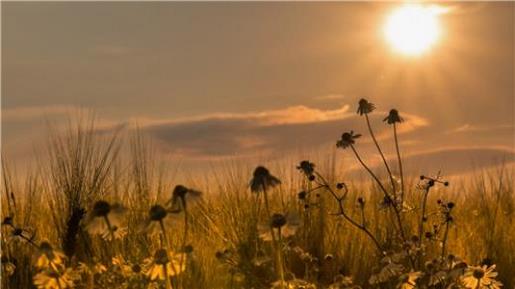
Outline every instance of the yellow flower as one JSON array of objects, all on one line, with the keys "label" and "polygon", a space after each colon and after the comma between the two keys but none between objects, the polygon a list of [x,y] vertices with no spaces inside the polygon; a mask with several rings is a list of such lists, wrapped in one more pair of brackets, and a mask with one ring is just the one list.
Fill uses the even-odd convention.
[{"label": "yellow flower", "polygon": [[140,265],[136,263],[132,263],[128,261],[127,261],[122,257],[124,256],[117,256],[112,258],[112,263],[114,266],[119,268],[120,272],[124,277],[128,278],[132,278],[137,276],[141,274],[142,273],[142,269]]},{"label": "yellow flower", "polygon": [[402,289],[414,289],[416,286],[416,280],[423,274],[420,272],[409,272],[411,273],[404,274],[399,277],[400,281],[398,285],[397,284],[397,288]]},{"label": "yellow flower", "polygon": [[60,251],[54,250],[50,243],[43,241],[39,246],[40,254],[36,262],[36,268],[41,269],[46,269],[50,268],[54,270],[58,270],[63,264],[66,258],[66,256]]},{"label": "yellow flower", "polygon": [[464,275],[462,280],[465,287],[473,289],[498,289],[502,287],[502,283],[494,279],[499,275],[495,270],[495,265],[490,266],[484,265],[482,266],[469,266]]},{"label": "yellow flower", "polygon": [[100,274],[101,274],[107,271],[107,267],[100,263],[97,263],[90,265],[87,264],[82,262],[79,262],[78,271],[84,273],[91,275]]},{"label": "yellow flower", "polygon": [[62,272],[54,271],[44,271],[37,274],[33,277],[34,284],[37,288],[42,289],[60,289],[75,288],[74,282],[79,277],[70,267]]},{"label": "yellow flower", "polygon": [[145,260],[144,270],[144,274],[152,280],[164,280],[168,277],[178,275],[185,271],[186,253],[174,253],[172,252],[168,253],[165,249],[160,249],[155,252],[153,257]]}]

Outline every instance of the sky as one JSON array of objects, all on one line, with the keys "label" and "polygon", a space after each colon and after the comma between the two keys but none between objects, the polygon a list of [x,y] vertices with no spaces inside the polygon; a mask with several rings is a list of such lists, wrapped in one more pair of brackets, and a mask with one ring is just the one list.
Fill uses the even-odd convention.
[{"label": "sky", "polygon": [[501,160],[512,161],[514,154],[514,72],[515,2],[441,2],[447,12],[440,16],[442,35],[432,48],[422,55],[415,57],[399,54],[384,40],[383,29],[385,20],[400,3],[312,2],[151,2],[2,2],[2,85],[1,89],[2,121],[2,152],[12,160],[22,162],[44,145],[49,121],[58,126],[68,117],[83,111],[94,112],[99,129],[108,130],[120,127],[130,131],[136,127],[155,142],[160,152],[168,157],[200,164],[219,160],[269,158],[313,150],[333,150],[340,134],[351,129],[363,134],[362,149],[367,152],[372,147],[363,118],[356,114],[357,102],[363,96],[378,106],[371,119],[388,155],[394,154],[390,128],[381,121],[391,108],[397,108],[405,120],[400,131],[403,154],[415,164],[430,163],[452,172]]}]

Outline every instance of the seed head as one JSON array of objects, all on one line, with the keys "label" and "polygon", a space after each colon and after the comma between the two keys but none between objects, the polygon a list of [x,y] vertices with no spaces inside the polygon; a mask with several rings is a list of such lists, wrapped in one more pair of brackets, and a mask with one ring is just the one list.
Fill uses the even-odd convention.
[{"label": "seed head", "polygon": [[172,193],[173,197],[184,198],[188,192],[189,190],[189,189],[182,185],[176,185]]},{"label": "seed head", "polygon": [[337,141],[336,145],[339,149],[340,148],[344,149],[355,144],[355,139],[361,137],[361,134],[354,134],[353,130],[349,132],[346,132],[342,134],[341,139]]},{"label": "seed head", "polygon": [[167,251],[164,249],[159,249],[155,252],[154,257],[154,261],[156,264],[165,265],[169,262]]},{"label": "seed head", "polygon": [[300,162],[300,163],[297,167],[297,169],[303,172],[306,176],[310,176],[313,175],[315,165],[309,161],[308,160],[304,160]]},{"label": "seed head", "polygon": [[389,124],[399,123],[403,122],[403,120],[399,115],[398,111],[395,109],[391,109],[388,116],[383,120]]},{"label": "seed head", "polygon": [[260,192],[264,190],[268,189],[268,187],[274,187],[280,184],[281,182],[279,179],[272,175],[270,173],[268,169],[262,166],[259,166],[254,170],[253,177],[250,182],[250,187],[252,192]]},{"label": "seed head", "polygon": [[475,269],[473,272],[473,277],[477,279],[480,279],[484,277],[484,271],[481,269]]},{"label": "seed head", "polygon": [[278,213],[274,213],[271,218],[271,226],[274,228],[280,228],[285,225],[287,221],[285,216],[282,214]]},{"label": "seed head", "polygon": [[167,213],[166,209],[160,205],[155,205],[151,207],[149,211],[149,216],[151,221],[160,221],[164,219],[166,217]]},{"label": "seed head", "polygon": [[142,269],[140,265],[138,264],[133,264],[131,268],[132,272],[136,273],[140,273]]},{"label": "seed head", "polygon": [[93,204],[92,215],[94,217],[106,217],[109,213],[111,210],[111,206],[108,202],[101,200],[96,202],[95,202],[94,206]]},{"label": "seed head", "polygon": [[43,253],[49,253],[53,251],[53,248],[49,242],[45,241],[44,241],[40,243],[39,248]]},{"label": "seed head", "polygon": [[13,218],[10,216],[8,216],[4,218],[2,222],[2,225],[7,225],[12,226],[14,225]]},{"label": "seed head", "polygon": [[361,98],[363,99],[360,99],[359,104],[357,111],[358,114],[361,115],[371,113],[374,109],[375,111],[375,106],[374,104],[369,102],[365,99]]}]

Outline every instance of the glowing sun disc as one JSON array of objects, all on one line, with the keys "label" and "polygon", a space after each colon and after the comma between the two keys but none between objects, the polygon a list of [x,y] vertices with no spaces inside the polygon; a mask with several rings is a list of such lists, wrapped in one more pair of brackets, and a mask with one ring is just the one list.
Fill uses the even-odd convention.
[{"label": "glowing sun disc", "polygon": [[418,55],[424,53],[436,43],[441,33],[441,30],[438,16],[444,12],[444,8],[433,5],[427,6],[412,4],[407,4],[394,10],[388,17],[384,27],[384,34],[386,39],[394,50],[406,55]]}]

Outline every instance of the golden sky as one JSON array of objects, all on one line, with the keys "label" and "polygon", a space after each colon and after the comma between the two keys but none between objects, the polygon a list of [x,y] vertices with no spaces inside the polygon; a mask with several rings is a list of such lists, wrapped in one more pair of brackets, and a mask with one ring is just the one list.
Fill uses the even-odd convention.
[{"label": "golden sky", "polygon": [[130,129],[136,121],[145,133],[156,140],[162,152],[185,159],[204,160],[282,154],[287,151],[309,148],[331,147],[343,131],[353,129],[366,134],[362,119],[355,115],[357,101],[363,96],[378,105],[378,111],[372,119],[383,135],[388,128],[380,122],[390,108],[397,107],[407,120],[403,135],[405,153],[416,158],[436,156],[445,160],[454,155],[460,163],[474,155],[484,162],[507,155],[513,160],[514,122],[514,2],[439,2],[448,11],[439,17],[443,34],[436,44],[422,56],[410,57],[394,51],[384,38],[382,31],[387,16],[402,3],[290,2],[235,2],[217,3],[195,2],[131,2],[119,3],[97,2],[2,2],[2,143],[4,152],[16,159],[26,157],[45,135],[45,120],[59,121],[79,109],[93,110],[98,116],[100,125],[107,128],[124,124]]}]

